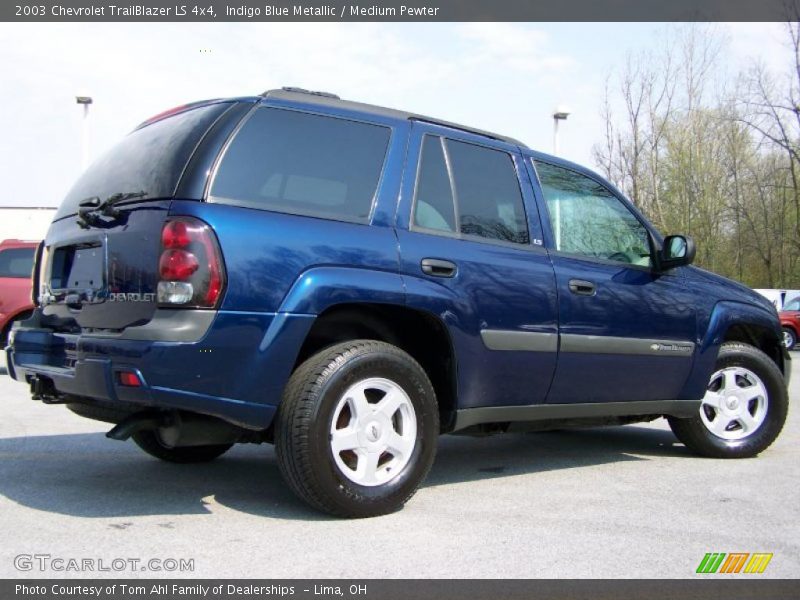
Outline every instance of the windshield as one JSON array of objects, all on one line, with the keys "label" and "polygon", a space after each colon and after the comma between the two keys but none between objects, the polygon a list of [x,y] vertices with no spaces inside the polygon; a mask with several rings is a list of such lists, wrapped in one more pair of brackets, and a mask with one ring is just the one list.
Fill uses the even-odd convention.
[{"label": "windshield", "polygon": [[800,311],[800,299],[793,299],[793,300],[785,304],[783,308],[784,311]]}]

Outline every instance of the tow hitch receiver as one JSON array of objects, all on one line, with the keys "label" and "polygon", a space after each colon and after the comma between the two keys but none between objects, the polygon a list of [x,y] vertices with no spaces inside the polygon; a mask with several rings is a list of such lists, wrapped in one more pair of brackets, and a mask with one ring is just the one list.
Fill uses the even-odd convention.
[{"label": "tow hitch receiver", "polygon": [[34,376],[30,381],[30,391],[33,400],[38,400],[48,404],[64,403],[63,397],[57,392],[51,379],[38,376]]}]

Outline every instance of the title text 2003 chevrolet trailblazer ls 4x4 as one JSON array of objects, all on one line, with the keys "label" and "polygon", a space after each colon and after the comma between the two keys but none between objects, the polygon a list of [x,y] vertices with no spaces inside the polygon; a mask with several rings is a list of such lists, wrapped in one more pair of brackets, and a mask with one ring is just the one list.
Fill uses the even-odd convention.
[{"label": "title text 2003 chevrolet trailblazer ls 4x4", "polygon": [[663,238],[612,185],[582,167],[533,151],[512,139],[412,114],[339,100],[333,95],[286,88],[256,97],[200,102],[159,115],[138,127],[83,175],[64,200],[40,250],[34,275],[38,309],[14,329],[7,353],[10,375],[30,384],[33,397],[115,425],[108,437],[133,440],[147,453],[176,463],[212,460],[239,442],[274,442],[281,471],[293,490],[313,507],[341,516],[372,516],[396,510],[413,494],[433,463],[438,433],[480,433],[645,421],[665,415],[678,438],[696,452],[713,457],[750,457],[770,446],[786,420],[789,365],[777,316],[770,303],[745,287],[693,267],[694,243],[683,235]]}]

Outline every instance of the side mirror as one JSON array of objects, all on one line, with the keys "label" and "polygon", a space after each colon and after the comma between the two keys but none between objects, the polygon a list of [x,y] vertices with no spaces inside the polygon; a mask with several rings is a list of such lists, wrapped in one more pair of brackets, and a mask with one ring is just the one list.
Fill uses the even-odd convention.
[{"label": "side mirror", "polygon": [[665,238],[662,249],[659,253],[659,257],[658,266],[660,271],[665,271],[680,266],[688,265],[692,263],[695,257],[696,249],[695,244],[692,238],[688,236],[678,235],[670,235]]}]

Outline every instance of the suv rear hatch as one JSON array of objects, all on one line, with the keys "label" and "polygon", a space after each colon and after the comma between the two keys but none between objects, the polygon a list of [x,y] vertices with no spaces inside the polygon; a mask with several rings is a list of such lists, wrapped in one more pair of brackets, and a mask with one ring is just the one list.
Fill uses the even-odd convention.
[{"label": "suv rear hatch", "polygon": [[234,106],[233,102],[210,101],[187,106],[164,113],[142,124],[90,167],[76,183],[63,202],[48,233],[39,267],[39,298],[45,325],[60,331],[95,330],[122,330],[130,326],[144,325],[151,320],[158,306],[159,258],[162,251],[161,237],[171,203],[184,173],[204,137],[220,118]]}]

